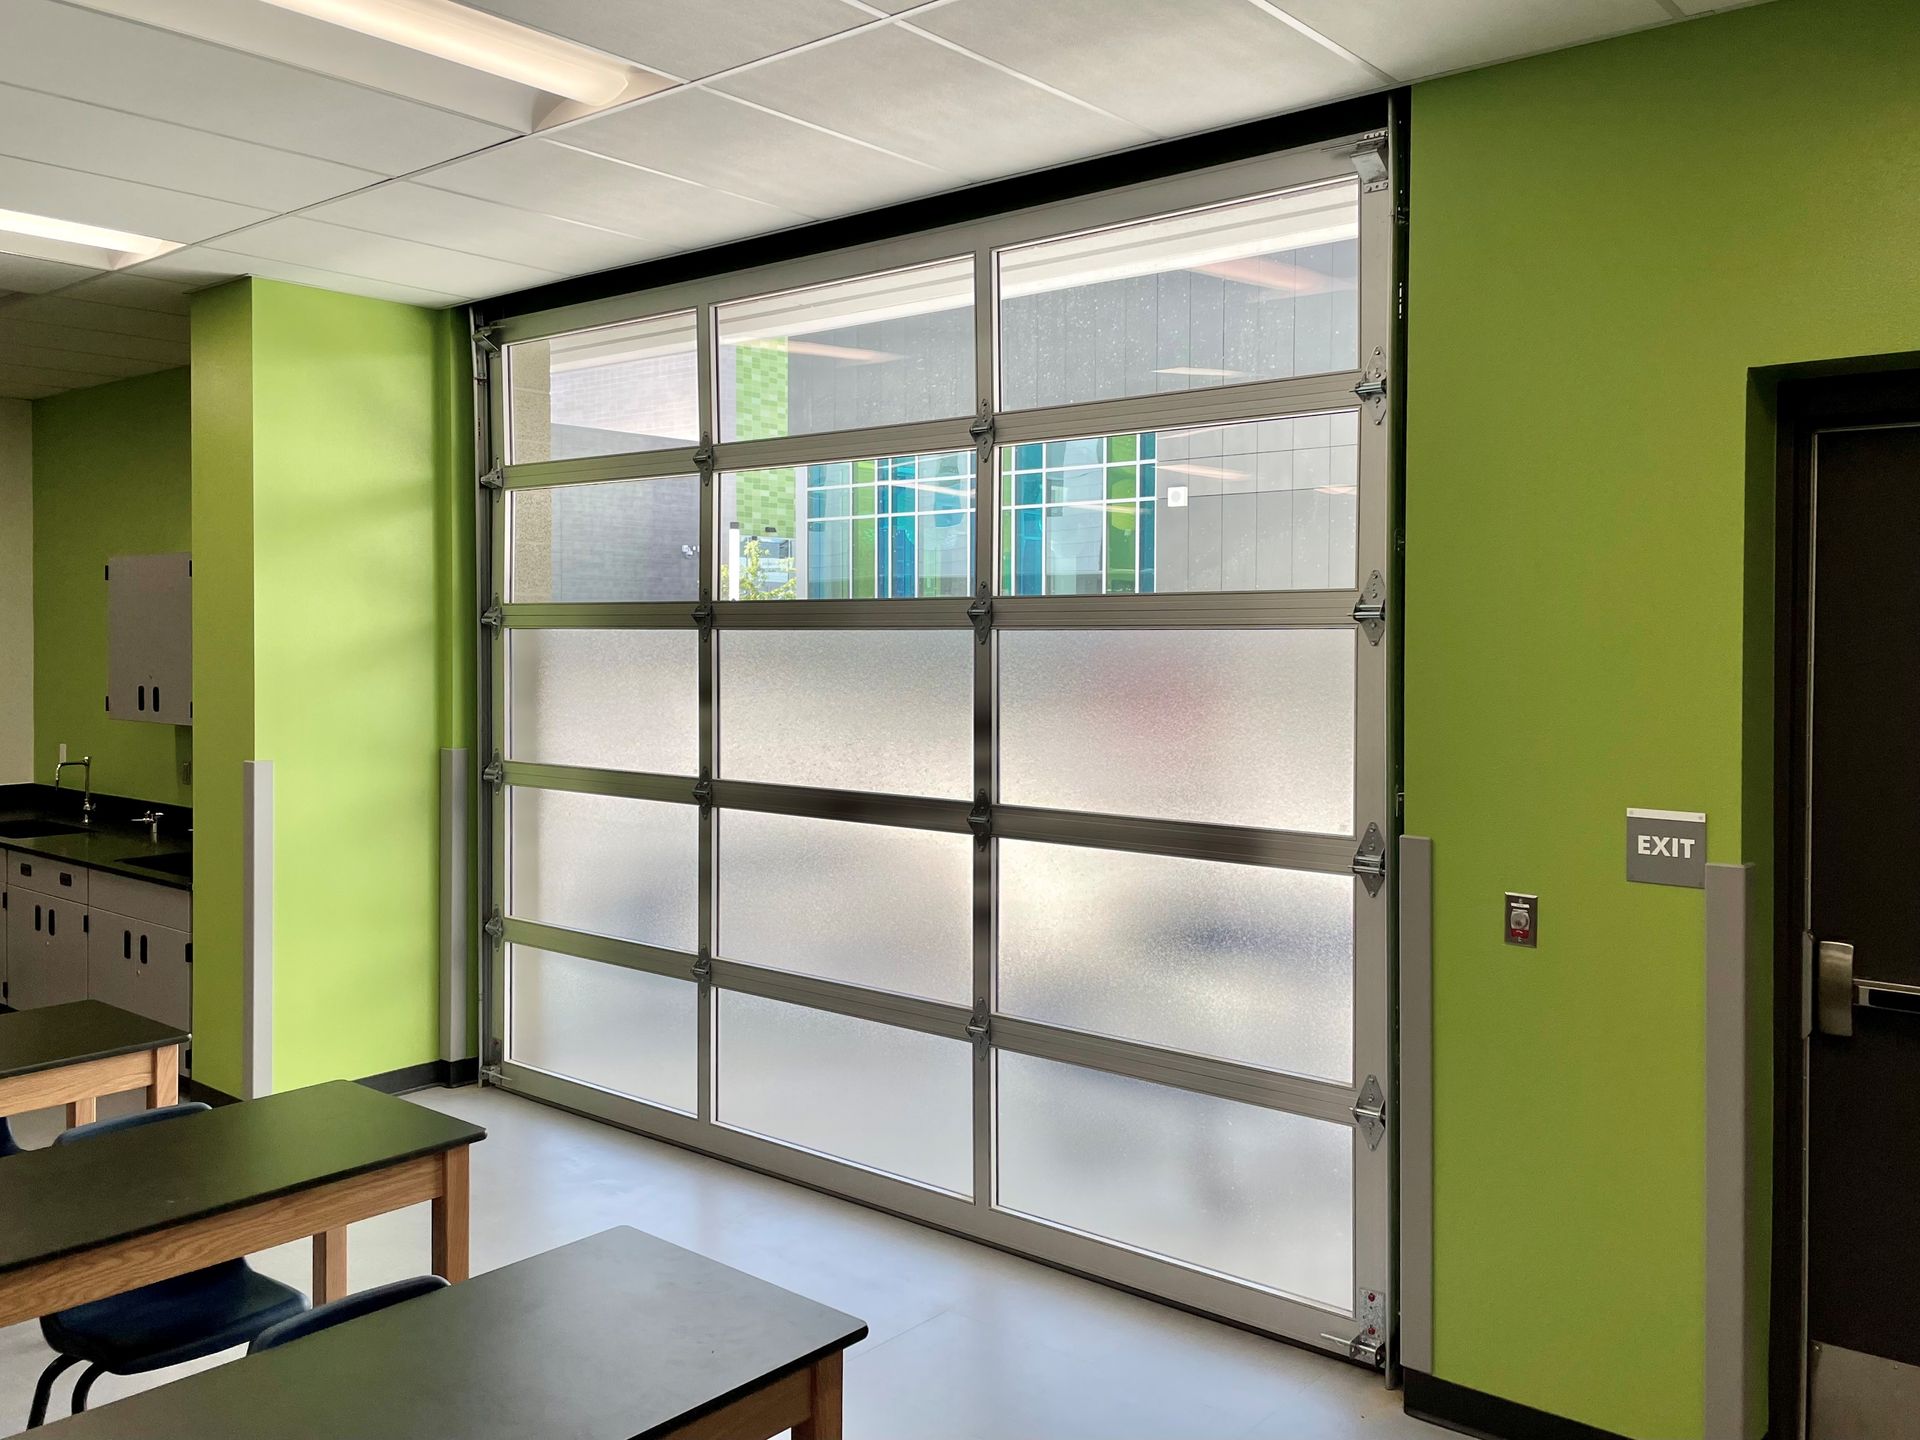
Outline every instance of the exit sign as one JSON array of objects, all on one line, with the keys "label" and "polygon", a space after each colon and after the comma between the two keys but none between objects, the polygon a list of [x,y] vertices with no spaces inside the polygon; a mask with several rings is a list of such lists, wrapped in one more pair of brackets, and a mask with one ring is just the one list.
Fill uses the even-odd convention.
[{"label": "exit sign", "polygon": [[1631,809],[1627,810],[1626,875],[1628,881],[1704,889],[1706,860],[1706,814],[1656,809]]}]

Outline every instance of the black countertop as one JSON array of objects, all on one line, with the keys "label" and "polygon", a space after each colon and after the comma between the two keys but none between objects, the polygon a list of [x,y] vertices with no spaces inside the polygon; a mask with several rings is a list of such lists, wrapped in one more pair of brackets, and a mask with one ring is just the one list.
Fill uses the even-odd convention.
[{"label": "black countertop", "polygon": [[187,1044],[191,1037],[187,1032],[91,999],[0,1015],[0,1080],[78,1063],[158,1048],[170,1044]]},{"label": "black countertop", "polygon": [[497,1440],[563,1436],[568,1440],[640,1440],[672,1434],[735,1399],[859,1341],[868,1327],[850,1316],[630,1228],[607,1231],[279,1347],[168,1383],[49,1427],[48,1436],[114,1440]]},{"label": "black countertop", "polygon": [[80,793],[38,785],[0,786],[0,848],[114,873],[138,880],[190,891],[191,876],[149,868],[139,863],[160,857],[191,853],[190,811],[161,808],[165,813],[158,841],[152,838],[148,826],[132,824],[132,816],[146,810],[146,803],[113,796],[95,796],[95,814],[79,833],[10,835],[4,832],[24,822],[45,820],[55,827],[81,826]]},{"label": "black countertop", "polygon": [[479,1126],[351,1082],[338,1080],[91,1139],[86,1143],[24,1151],[0,1163],[0,1274],[8,1272],[482,1140],[486,1132]]}]

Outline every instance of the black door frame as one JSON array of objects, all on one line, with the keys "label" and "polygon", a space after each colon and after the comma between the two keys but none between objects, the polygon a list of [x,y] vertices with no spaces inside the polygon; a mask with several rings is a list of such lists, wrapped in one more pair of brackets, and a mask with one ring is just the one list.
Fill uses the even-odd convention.
[{"label": "black door frame", "polygon": [[1920,355],[1908,354],[1756,374],[1756,383],[1776,400],[1774,734],[1773,1184],[1768,1403],[1770,1440],[1800,1440],[1805,1411],[1803,1263],[1805,1156],[1803,1026],[1807,772],[1807,687],[1810,634],[1811,515],[1813,435],[1824,428],[1920,422]]}]

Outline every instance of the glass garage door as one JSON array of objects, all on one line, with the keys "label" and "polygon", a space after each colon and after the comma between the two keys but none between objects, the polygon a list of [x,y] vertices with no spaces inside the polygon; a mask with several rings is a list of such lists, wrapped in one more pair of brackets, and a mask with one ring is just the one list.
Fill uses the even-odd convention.
[{"label": "glass garage door", "polygon": [[1387,1310],[1388,1066],[1388,492],[1389,198],[1355,179],[1350,142],[872,247],[502,324],[485,338],[493,452],[483,656],[489,689],[488,1080],[1314,1344],[1342,1348]]}]

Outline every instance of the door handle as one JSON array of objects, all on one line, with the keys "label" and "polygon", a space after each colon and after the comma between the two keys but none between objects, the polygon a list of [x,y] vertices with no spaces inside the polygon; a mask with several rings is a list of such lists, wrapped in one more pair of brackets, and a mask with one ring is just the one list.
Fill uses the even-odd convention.
[{"label": "door handle", "polygon": [[1835,1036],[1851,1036],[1853,1032],[1854,968],[1854,946],[1848,942],[1819,941],[1817,947],[1815,984],[1816,988],[1818,1027],[1822,1033]]}]

